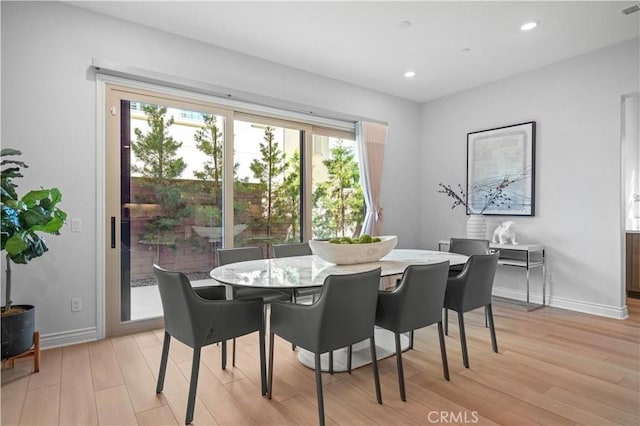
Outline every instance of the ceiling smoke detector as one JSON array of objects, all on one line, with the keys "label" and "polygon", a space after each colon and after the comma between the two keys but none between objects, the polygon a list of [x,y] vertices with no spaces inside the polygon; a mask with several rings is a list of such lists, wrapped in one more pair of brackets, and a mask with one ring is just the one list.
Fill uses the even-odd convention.
[{"label": "ceiling smoke detector", "polygon": [[629,15],[634,13],[640,11],[640,3],[636,3],[622,10],[622,13],[626,15]]}]

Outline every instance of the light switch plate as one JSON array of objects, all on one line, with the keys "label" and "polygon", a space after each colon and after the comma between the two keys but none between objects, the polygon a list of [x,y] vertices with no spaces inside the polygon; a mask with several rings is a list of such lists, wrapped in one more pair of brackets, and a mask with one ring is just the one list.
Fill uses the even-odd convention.
[{"label": "light switch plate", "polygon": [[71,231],[74,232],[81,232],[82,230],[82,220],[79,218],[72,218],[71,221]]}]

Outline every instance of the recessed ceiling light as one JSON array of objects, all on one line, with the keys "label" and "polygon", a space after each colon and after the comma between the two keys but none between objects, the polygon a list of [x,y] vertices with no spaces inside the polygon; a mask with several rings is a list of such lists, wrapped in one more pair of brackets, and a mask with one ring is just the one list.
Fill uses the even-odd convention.
[{"label": "recessed ceiling light", "polygon": [[462,52],[465,53],[469,53],[471,52],[471,48],[467,48],[469,47],[461,49]]},{"label": "recessed ceiling light", "polygon": [[522,25],[520,28],[523,31],[528,31],[533,29],[537,27],[538,26],[538,22],[536,21],[530,21],[532,22],[528,22]]},{"label": "recessed ceiling light", "polygon": [[415,77],[416,73],[415,71],[408,71],[404,73],[405,78],[411,78]]},{"label": "recessed ceiling light", "polygon": [[405,29],[409,28],[412,25],[410,21],[406,20],[402,21],[401,21],[396,24],[397,28],[401,29]]}]

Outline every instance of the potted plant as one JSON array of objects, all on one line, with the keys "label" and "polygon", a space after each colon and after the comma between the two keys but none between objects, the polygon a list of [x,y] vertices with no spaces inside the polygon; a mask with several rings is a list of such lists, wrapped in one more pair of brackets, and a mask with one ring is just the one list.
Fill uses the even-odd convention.
[{"label": "potted plant", "polygon": [[6,253],[6,268],[5,283],[6,289],[5,306],[1,309],[2,337],[2,360],[6,359],[27,351],[33,344],[35,324],[35,308],[30,305],[14,305],[11,299],[11,263],[26,264],[33,259],[42,255],[49,250],[44,240],[37,232],[41,232],[58,235],[67,215],[56,206],[62,199],[60,191],[56,188],[33,190],[20,197],[16,193],[17,185],[13,182],[14,178],[23,177],[20,169],[29,167],[23,162],[4,157],[21,155],[21,152],[13,149],[2,149],[0,153],[1,160],[1,250]]},{"label": "potted plant", "polygon": [[469,211],[468,200],[463,187],[459,184],[457,190],[448,185],[441,183],[438,184],[440,188],[437,192],[445,195],[453,199],[452,210],[459,206],[464,206],[467,210],[468,217],[467,222],[467,238],[473,238],[486,239],[486,223],[483,214],[487,209],[493,206],[498,206],[507,205],[511,200],[504,191],[508,186],[517,181],[508,175],[503,178],[493,187],[482,187],[474,186],[470,188],[471,193],[481,193],[484,203],[480,211],[475,213]]}]

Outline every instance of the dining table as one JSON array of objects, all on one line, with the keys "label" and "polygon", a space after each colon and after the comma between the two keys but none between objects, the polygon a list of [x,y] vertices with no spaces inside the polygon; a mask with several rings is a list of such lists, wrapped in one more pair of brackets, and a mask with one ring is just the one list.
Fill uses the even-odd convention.
[{"label": "dining table", "polygon": [[[326,277],[330,275],[355,273],[381,268],[381,291],[388,287],[385,282],[394,281],[402,275],[408,265],[431,264],[449,261],[451,266],[464,264],[468,257],[464,255],[439,251],[415,249],[394,249],[388,254],[375,262],[346,265],[338,265],[324,261],[316,255],[312,255],[254,260],[228,264],[214,268],[210,273],[211,277],[226,287],[227,299],[233,299],[233,287],[263,288],[289,290],[322,286]],[[393,333],[384,329],[376,327],[375,335],[377,358],[381,359],[395,354],[395,342]],[[368,341],[353,346],[352,355],[352,369],[371,363]],[[347,371],[347,348],[334,351],[334,372]],[[304,349],[298,348],[298,359],[304,366],[314,369],[314,355]],[[409,337],[403,334],[401,341],[403,351],[409,349]],[[323,371],[327,371],[328,355],[324,353],[321,358]]]}]

